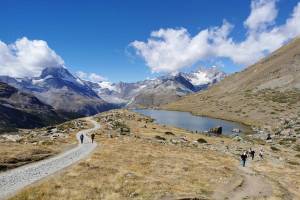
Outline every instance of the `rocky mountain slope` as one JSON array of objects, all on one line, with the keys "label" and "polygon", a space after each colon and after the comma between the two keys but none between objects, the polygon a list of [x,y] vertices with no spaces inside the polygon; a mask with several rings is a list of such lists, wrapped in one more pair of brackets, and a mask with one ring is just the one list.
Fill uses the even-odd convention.
[{"label": "rocky mountain slope", "polygon": [[0,82],[0,133],[14,128],[16,127],[21,128],[31,128],[44,126],[62,121],[62,118],[54,111],[52,107],[43,103],[38,99],[32,95],[25,93],[21,92],[15,88],[8,85],[4,83]]},{"label": "rocky mountain slope", "polygon": [[169,109],[187,111],[191,112],[197,115],[204,115],[231,120],[238,121],[248,124],[260,126],[265,125],[267,129],[277,129],[287,123],[291,123],[300,117],[300,40],[299,38],[292,41],[288,44],[279,49],[264,59],[240,72],[227,77],[222,81],[206,91],[184,97],[178,101],[162,106],[162,108]]},{"label": "rocky mountain slope", "polygon": [[45,68],[39,77],[18,79],[13,77],[1,76],[0,81],[5,82],[17,88],[22,91],[26,92],[31,93],[37,97],[43,102],[50,105],[55,108],[58,112],[62,113],[66,116],[70,117],[92,115],[109,109],[115,107],[111,104],[106,102],[102,99],[86,84],[78,78],[74,76],[66,69],[62,67],[52,67],[50,68]]},{"label": "rocky mountain slope", "polygon": [[158,106],[165,103],[179,99],[179,98],[188,94],[194,93],[207,88],[223,79],[227,75],[223,72],[222,72],[215,67],[211,67],[213,68],[201,69],[194,72],[188,73],[179,73],[175,75],[169,75],[163,76],[153,79],[141,81],[133,83],[126,83],[122,82],[118,83],[110,83],[105,81],[98,83],[86,82],[100,97],[109,102],[114,103],[120,104],[124,105],[128,107],[147,107]]}]

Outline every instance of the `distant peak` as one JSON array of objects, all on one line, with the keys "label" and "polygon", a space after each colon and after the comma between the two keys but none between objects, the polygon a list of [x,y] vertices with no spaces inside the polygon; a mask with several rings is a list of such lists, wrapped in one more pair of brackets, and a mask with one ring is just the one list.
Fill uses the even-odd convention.
[{"label": "distant peak", "polygon": [[70,77],[74,78],[72,74],[65,68],[61,66],[59,67],[48,67],[43,70],[40,76],[40,78],[46,78],[47,76],[51,76],[55,78],[63,78]]}]

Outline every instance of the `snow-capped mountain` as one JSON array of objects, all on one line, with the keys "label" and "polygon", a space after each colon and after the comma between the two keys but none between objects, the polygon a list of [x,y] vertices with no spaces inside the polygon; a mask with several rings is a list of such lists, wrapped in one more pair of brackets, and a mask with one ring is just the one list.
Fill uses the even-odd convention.
[{"label": "snow-capped mountain", "polygon": [[169,75],[163,76],[150,80],[146,80],[133,83],[126,83],[122,82],[118,83],[112,83],[105,81],[97,83],[93,83],[88,81],[85,81],[101,98],[108,102],[120,104],[130,107],[141,106],[156,106],[176,100],[182,96],[200,91],[207,88],[223,79],[226,75],[225,73],[219,70],[215,66],[210,68],[202,68],[196,71],[189,73],[179,73],[175,75]]},{"label": "snow-capped mountain", "polygon": [[75,116],[80,115],[90,115],[115,107],[110,104],[106,102],[98,96],[96,92],[83,81],[78,78],[70,73],[66,68],[62,67],[50,67],[44,69],[39,77],[29,78],[16,78],[4,76],[0,76],[0,81],[4,82],[17,88],[22,91],[33,94],[37,97],[43,102],[50,105],[59,111],[67,115]]},{"label": "snow-capped mountain", "polygon": [[200,90],[208,86],[216,83],[220,81],[226,77],[226,74],[218,69],[217,67],[213,66],[214,67],[206,68],[200,68],[199,70],[189,73],[183,73],[182,75],[192,84],[198,89],[196,90]]},{"label": "snow-capped mountain", "polygon": [[141,81],[132,83],[121,82],[117,83],[111,83],[107,81],[94,82],[83,80],[73,75],[65,67],[50,67],[44,69],[39,77],[29,78],[16,78],[5,76],[0,76],[0,81],[4,82],[24,92],[30,93],[34,95],[43,102],[50,105],[58,111],[68,115],[91,115],[109,109],[121,106],[134,107],[140,107],[138,106],[149,107],[156,106],[174,101],[183,96],[200,91],[207,88],[211,85],[220,81],[225,77],[224,73],[215,68],[200,69],[190,73],[179,73],[175,75],[169,75],[158,77],[154,79]]}]

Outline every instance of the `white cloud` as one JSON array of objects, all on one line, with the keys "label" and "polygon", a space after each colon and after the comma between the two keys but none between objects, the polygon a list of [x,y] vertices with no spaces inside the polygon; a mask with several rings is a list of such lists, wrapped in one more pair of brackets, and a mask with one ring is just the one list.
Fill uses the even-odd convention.
[{"label": "white cloud", "polygon": [[16,77],[28,77],[39,76],[42,70],[47,67],[60,67],[64,66],[64,60],[52,50],[45,41],[41,40],[30,40],[24,37],[19,39],[15,42],[11,44],[7,44],[1,41],[0,42],[0,75],[6,75]]},{"label": "white cloud", "polygon": [[251,3],[251,12],[249,16],[244,23],[249,29],[254,30],[265,28],[266,28],[266,26],[274,24],[274,21],[278,13],[278,11],[276,8],[276,1],[274,0],[253,0]]},{"label": "white cloud", "polygon": [[236,42],[229,36],[234,26],[224,19],[223,26],[204,29],[194,36],[191,36],[186,29],[182,28],[176,29],[162,29],[152,32],[149,39],[145,42],[141,41],[135,41],[130,44],[136,51],[137,55],[142,57],[153,72],[175,72],[185,67],[191,66],[199,61],[211,58],[215,59],[220,58],[228,58],[238,64],[249,65],[254,63],[269,53],[275,50],[293,38],[300,34],[300,1],[295,7],[292,14],[283,25],[275,25],[275,19],[277,15],[276,0],[253,0],[251,4],[251,13],[244,23],[247,33],[244,40],[240,42]]},{"label": "white cloud", "polygon": [[[146,42],[134,41],[131,45],[137,50],[137,54],[144,58],[148,66],[150,66],[153,72],[172,72],[178,70],[183,66],[187,66],[192,64],[200,58],[207,56],[209,51],[209,47],[207,42],[208,34],[208,30],[204,30],[199,33],[192,39],[186,29],[181,28],[179,29],[162,29],[155,31],[151,33],[151,38]],[[197,47],[202,46],[202,49]]]},{"label": "white cloud", "polygon": [[93,73],[86,73],[82,71],[77,71],[76,74],[80,79],[85,80],[86,80],[94,82],[101,82],[107,80],[107,79],[100,75]]}]

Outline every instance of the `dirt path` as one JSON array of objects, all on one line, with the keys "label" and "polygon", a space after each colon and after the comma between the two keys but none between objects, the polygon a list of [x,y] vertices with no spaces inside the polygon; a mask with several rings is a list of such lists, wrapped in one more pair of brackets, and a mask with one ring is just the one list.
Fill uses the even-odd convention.
[{"label": "dirt path", "polygon": [[246,167],[238,166],[238,173],[233,177],[225,183],[218,186],[213,196],[214,199],[218,200],[231,199],[229,200],[252,199],[262,199],[268,197],[272,195],[272,186],[268,182],[264,176],[258,174],[251,169],[251,163],[248,162],[248,164]]},{"label": "dirt path", "polygon": [[80,144],[76,147],[57,156],[38,162],[23,166],[0,174],[0,199],[4,199],[14,194],[19,190],[32,183],[52,174],[69,166],[76,162],[85,157],[94,150],[97,145],[96,143],[91,144],[91,139],[86,135],[89,133],[100,128],[100,125],[95,121],[89,118],[89,120],[94,124],[94,128],[89,129],[85,130],[79,131],[76,136],[79,142],[79,137],[81,134],[85,135],[83,144]]}]

